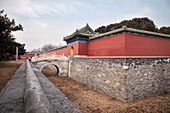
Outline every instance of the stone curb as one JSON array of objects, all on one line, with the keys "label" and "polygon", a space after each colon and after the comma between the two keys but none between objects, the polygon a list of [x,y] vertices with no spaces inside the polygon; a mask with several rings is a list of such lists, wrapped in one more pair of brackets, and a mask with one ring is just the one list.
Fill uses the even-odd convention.
[{"label": "stone curb", "polygon": [[52,106],[56,113],[82,113],[76,106],[76,105],[69,100],[55,85],[41,72],[30,62],[30,64],[34,72],[38,79],[45,94]]},{"label": "stone curb", "polygon": [[52,106],[51,105],[48,100],[42,89],[38,79],[37,78],[28,60],[27,59],[26,78],[25,90],[24,99],[24,103],[25,113],[55,113]]}]

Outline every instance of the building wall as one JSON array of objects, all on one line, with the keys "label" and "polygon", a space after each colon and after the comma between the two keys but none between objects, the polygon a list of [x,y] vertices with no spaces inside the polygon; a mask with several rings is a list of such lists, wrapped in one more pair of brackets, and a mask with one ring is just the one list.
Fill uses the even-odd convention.
[{"label": "building wall", "polygon": [[84,56],[88,56],[88,43],[86,42],[80,42],[79,45],[79,53],[80,57],[81,55]]},{"label": "building wall", "polygon": [[[22,57],[20,58],[24,58],[31,57],[35,56],[35,54],[25,54],[20,56]],[[15,56],[15,58],[16,58],[16,57]]]},{"label": "building wall", "polygon": [[87,58],[79,57],[73,57],[69,59],[69,76],[78,82],[87,86],[97,91],[106,93],[107,94],[120,100],[124,101],[125,95],[126,97],[124,90],[125,85],[125,81],[123,73],[123,71],[125,71],[121,66],[121,61],[122,63],[125,61],[118,59],[100,58],[93,58],[85,57]]},{"label": "building wall", "polygon": [[[75,56],[79,55],[82,56],[80,55],[84,56],[87,56],[88,52],[88,43],[84,42],[78,42],[76,43],[75,43],[67,45],[67,47],[66,48],[62,48],[60,49],[47,52],[46,54],[52,54],[61,55],[59,54],[63,55],[64,54],[66,56],[71,56],[71,47],[75,48],[74,49],[74,54]],[[40,55],[42,55],[41,53]]]},{"label": "building wall", "polygon": [[78,56],[76,55],[81,56],[82,56],[86,55],[87,57],[88,51],[88,47],[87,49],[88,45],[86,42],[75,42],[77,43],[69,44],[67,47],[68,52],[67,56],[70,56],[71,54],[71,47],[75,48],[74,49],[74,56]]},{"label": "building wall", "polygon": [[117,56],[170,56],[170,48],[169,50],[170,44],[170,39],[158,38],[145,36],[132,34],[122,33],[124,34],[119,34],[112,36],[102,38],[94,40],[90,40],[88,43],[82,42],[78,42],[71,44],[67,45],[67,47],[65,48],[60,49],[48,52],[46,53],[49,54],[55,53],[58,55],[63,54],[66,56],[70,56],[71,54],[71,47],[75,48],[74,49],[74,56]]},{"label": "building wall", "polygon": [[125,55],[128,56],[170,56],[170,48],[169,50],[170,44],[170,39],[158,38],[145,36],[130,34],[125,34]]},{"label": "building wall", "polygon": [[61,55],[65,54],[63,55],[68,56],[68,48],[66,47],[67,48],[63,48],[56,50],[51,51],[46,53],[47,54],[52,54]]},{"label": "building wall", "polygon": [[88,46],[88,56],[170,56],[170,48],[169,50],[170,44],[170,39],[168,39],[152,37],[145,36],[132,34],[122,33],[124,34],[120,34],[112,36],[99,39],[95,40],[89,41]]},{"label": "building wall", "polygon": [[112,36],[99,39],[90,41],[88,43],[88,56],[125,56],[125,34],[123,33],[124,34],[120,34]]},{"label": "building wall", "polygon": [[165,93],[170,91],[170,58],[107,58],[105,57],[101,58],[91,57],[71,57],[69,63],[69,76],[75,80],[93,89],[98,91],[103,92],[115,98],[124,102],[134,101],[139,99]]},{"label": "building wall", "polygon": [[79,42],[71,44],[70,43],[67,47],[68,52],[67,56],[71,56],[71,47],[75,48],[74,49],[74,55],[79,55]]},{"label": "building wall", "polygon": [[126,65],[128,65],[128,69],[127,69],[126,73],[124,73],[126,80],[126,85],[125,89],[126,93],[126,100],[131,101],[137,100],[138,99],[142,99],[146,97],[149,97],[170,92],[170,58],[158,58],[154,57],[156,58],[127,58],[126,61]]}]

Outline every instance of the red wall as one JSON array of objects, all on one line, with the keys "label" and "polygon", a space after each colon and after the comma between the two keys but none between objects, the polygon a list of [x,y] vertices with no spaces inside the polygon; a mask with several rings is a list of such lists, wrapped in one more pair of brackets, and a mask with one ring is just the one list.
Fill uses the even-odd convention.
[{"label": "red wall", "polygon": [[63,55],[63,53],[66,57],[68,55],[68,51],[67,46],[66,48],[62,48],[57,50],[55,50],[45,53],[48,54],[55,54],[56,52],[56,55]]},{"label": "red wall", "polygon": [[74,43],[69,45],[68,44],[66,48],[62,48],[57,50],[55,50],[45,53],[48,54],[55,54],[56,52],[57,55],[61,55],[59,54],[63,55],[63,52],[65,56],[71,56],[71,47],[75,48],[74,49],[74,55],[87,55],[88,51],[87,50],[87,43],[81,42],[76,42],[78,43]]},{"label": "red wall", "polygon": [[20,58],[32,57],[36,55],[34,54],[25,54],[20,56],[22,57]]},{"label": "red wall", "polygon": [[109,37],[99,39],[95,40],[89,41],[88,46],[88,55],[91,56],[125,56],[125,34],[123,33],[124,34],[120,34]]},{"label": "red wall", "polygon": [[74,53],[75,57],[77,55],[100,56],[170,56],[170,39],[157,38],[153,37],[142,36],[133,34],[122,33],[124,34],[120,34],[112,36],[94,40],[92,40],[87,43],[83,42],[79,42],[67,45],[67,47],[49,52],[46,54],[52,54],[56,53],[58,55],[63,55],[63,52],[65,56],[71,56],[71,47],[75,48],[74,49]]},{"label": "red wall", "polygon": [[79,43],[72,43],[74,44],[70,44],[67,46],[68,52],[68,56],[71,56],[71,47],[75,48],[74,49],[74,55],[79,55],[79,49],[78,51]]},{"label": "red wall", "polygon": [[79,55],[88,56],[88,43],[84,42],[79,42]]},{"label": "red wall", "polygon": [[71,47],[75,48],[74,49],[74,55],[87,55],[88,53],[87,43],[83,42],[76,42],[78,43],[74,43],[67,46],[68,52],[68,56],[72,55],[71,54]]},{"label": "red wall", "polygon": [[125,52],[126,56],[170,56],[170,39],[157,38],[153,37],[149,37],[137,35],[131,34],[125,34],[126,39],[125,44],[126,49]]}]

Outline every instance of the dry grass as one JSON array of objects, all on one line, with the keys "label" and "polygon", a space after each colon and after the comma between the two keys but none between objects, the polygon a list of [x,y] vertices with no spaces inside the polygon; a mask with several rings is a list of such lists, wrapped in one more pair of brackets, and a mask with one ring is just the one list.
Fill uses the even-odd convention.
[{"label": "dry grass", "polygon": [[0,93],[2,90],[11,79],[15,74],[15,73],[18,68],[24,61],[24,59],[20,59],[18,62],[17,64],[17,62],[13,60],[14,61],[1,61],[0,64]]},{"label": "dry grass", "polygon": [[45,75],[47,76],[45,77],[57,76],[56,73],[56,71],[48,68],[49,67],[45,67],[42,69],[42,73]]},{"label": "dry grass", "polygon": [[45,73],[49,79],[51,81],[76,105],[83,113],[128,113],[144,113],[142,112],[149,113],[169,113],[170,111],[170,93],[161,95],[159,96],[150,97],[143,100],[139,100],[134,102],[124,103],[113,98],[109,96],[102,93],[100,93],[89,88],[79,83],[68,77],[64,77],[52,76],[53,73],[54,75],[54,71],[51,71],[46,69],[46,71]]}]

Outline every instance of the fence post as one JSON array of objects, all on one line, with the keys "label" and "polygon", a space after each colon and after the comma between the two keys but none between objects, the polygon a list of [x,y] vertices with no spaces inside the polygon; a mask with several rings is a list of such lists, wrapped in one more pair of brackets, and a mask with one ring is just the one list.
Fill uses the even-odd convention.
[{"label": "fence post", "polygon": [[18,62],[18,47],[16,47],[16,62]]}]

